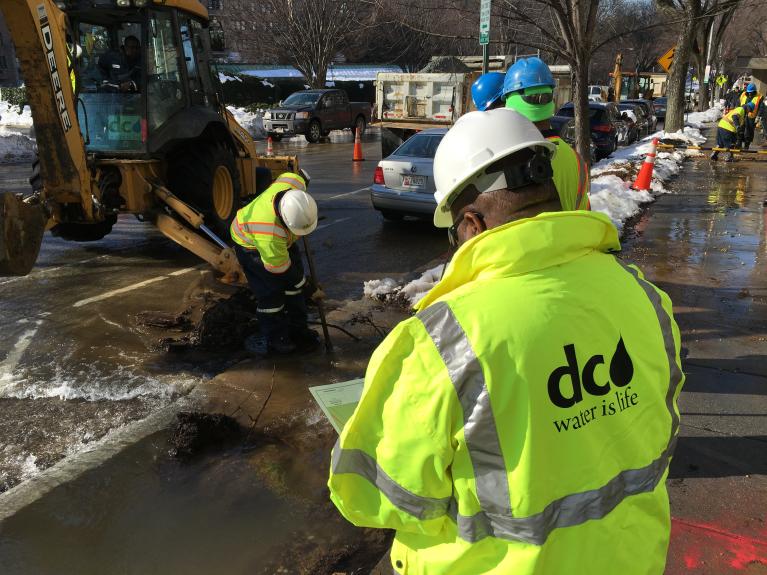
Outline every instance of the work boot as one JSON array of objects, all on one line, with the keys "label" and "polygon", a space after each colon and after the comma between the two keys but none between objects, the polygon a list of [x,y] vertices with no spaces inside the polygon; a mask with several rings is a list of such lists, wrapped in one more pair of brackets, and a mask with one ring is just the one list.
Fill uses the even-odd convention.
[{"label": "work boot", "polygon": [[251,353],[264,356],[268,354],[268,340],[265,336],[257,335],[251,335],[246,338],[243,345],[244,345],[245,350]]},{"label": "work boot", "polygon": [[298,329],[291,329],[291,339],[296,345],[299,351],[303,351],[306,352],[315,350],[320,345],[320,336],[313,330],[305,327]]},{"label": "work boot", "polygon": [[715,161],[719,160],[718,159],[718,151],[714,151],[710,156],[710,160]]},{"label": "work boot", "polygon": [[728,152],[726,158],[725,157],[725,162],[732,162],[734,161],[734,157],[732,152]]},{"label": "work boot", "polygon": [[281,355],[285,354],[289,354],[296,351],[296,346],[290,338],[285,336],[272,338],[268,342],[268,347],[270,352]]},{"label": "work boot", "polygon": [[279,355],[292,353],[296,350],[296,346],[288,337],[271,338],[261,335],[250,335],[244,342],[245,349],[250,353],[265,356],[273,353]]},{"label": "work boot", "polygon": [[744,143],[743,149],[748,150],[750,146],[751,142],[749,141]]}]

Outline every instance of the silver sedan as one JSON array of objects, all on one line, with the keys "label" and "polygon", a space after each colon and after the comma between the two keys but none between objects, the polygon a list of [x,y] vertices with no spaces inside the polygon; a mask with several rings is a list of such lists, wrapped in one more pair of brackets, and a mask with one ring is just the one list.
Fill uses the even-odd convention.
[{"label": "silver sedan", "polygon": [[438,145],[447,132],[447,128],[435,128],[421,131],[408,139],[388,157],[380,161],[375,171],[374,181],[371,187],[371,200],[374,208],[379,211],[386,220],[401,220],[405,215],[432,216],[436,207],[436,202],[434,198],[435,187],[433,175],[433,161]]}]

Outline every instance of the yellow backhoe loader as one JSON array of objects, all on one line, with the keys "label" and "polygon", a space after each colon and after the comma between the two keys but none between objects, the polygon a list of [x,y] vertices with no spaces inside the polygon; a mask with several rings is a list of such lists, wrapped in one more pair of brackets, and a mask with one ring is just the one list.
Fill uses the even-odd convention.
[{"label": "yellow backhoe loader", "polygon": [[278,172],[300,170],[296,157],[257,157],[254,141],[223,105],[219,83],[211,66],[207,9],[195,0],[0,0],[0,10],[13,39],[33,116],[38,151],[28,195],[4,194],[0,196],[0,275],[25,275],[34,267],[45,229],[62,238],[77,241],[95,241],[109,234],[121,211],[155,223],[161,232],[210,263],[234,282],[241,271],[228,242],[228,225],[245,199],[266,188]]}]

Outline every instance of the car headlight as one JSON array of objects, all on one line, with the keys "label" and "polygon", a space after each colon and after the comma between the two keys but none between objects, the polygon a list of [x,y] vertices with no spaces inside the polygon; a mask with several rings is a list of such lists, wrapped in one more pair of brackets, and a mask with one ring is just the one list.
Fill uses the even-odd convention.
[{"label": "car headlight", "polygon": [[308,119],[310,116],[311,115],[307,112],[297,112],[295,115],[295,119]]},{"label": "car headlight", "polygon": [[263,116],[263,119],[268,120],[272,119],[271,118],[271,113],[270,111],[266,111]]}]

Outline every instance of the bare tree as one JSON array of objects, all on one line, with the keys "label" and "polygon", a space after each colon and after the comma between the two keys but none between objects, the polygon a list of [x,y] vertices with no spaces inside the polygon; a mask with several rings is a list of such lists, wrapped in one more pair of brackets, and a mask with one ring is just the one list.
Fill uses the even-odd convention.
[{"label": "bare tree", "polygon": [[719,5],[713,5],[709,15],[702,16],[697,23],[692,53],[699,82],[698,103],[698,111],[704,111],[708,108],[709,96],[709,78],[706,78],[706,68],[712,61],[710,53],[713,47],[721,44],[724,35],[733,18],[738,5],[737,1],[724,1],[720,0]]},{"label": "bare tree", "polygon": [[358,2],[343,0],[263,0],[259,5],[260,11],[259,32],[269,40],[264,43],[264,48],[273,52],[276,59],[293,64],[305,77],[307,81],[312,87],[321,88],[325,86],[328,67],[342,47],[348,46],[358,35],[359,22],[363,17],[364,5]]},{"label": "bare tree", "polygon": [[[733,5],[737,5],[741,0],[655,0],[660,9],[668,14],[670,18],[678,22],[678,33],[674,57],[669,75],[667,92],[668,102],[666,116],[666,131],[676,131],[682,129],[685,106],[685,85],[688,68],[693,52],[693,43],[697,33],[702,25],[704,30],[711,30],[706,27],[706,22],[711,21],[713,26],[713,19],[729,10]],[[698,52],[705,58],[702,51],[698,45]]]}]

